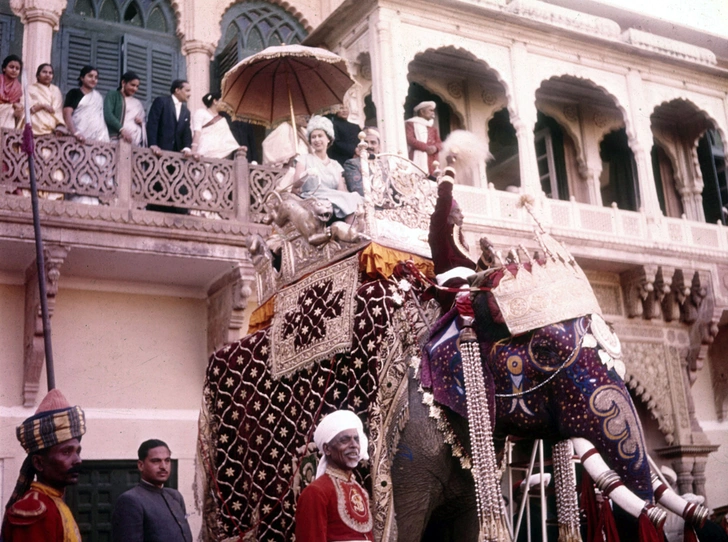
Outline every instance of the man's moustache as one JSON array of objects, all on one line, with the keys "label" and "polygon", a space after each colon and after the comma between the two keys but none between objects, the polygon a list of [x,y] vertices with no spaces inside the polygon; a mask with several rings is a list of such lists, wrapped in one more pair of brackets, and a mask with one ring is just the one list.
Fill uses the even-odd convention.
[{"label": "man's moustache", "polygon": [[83,471],[83,469],[81,465],[76,466],[72,467],[67,471],[67,474],[71,475],[72,474],[81,474]]}]

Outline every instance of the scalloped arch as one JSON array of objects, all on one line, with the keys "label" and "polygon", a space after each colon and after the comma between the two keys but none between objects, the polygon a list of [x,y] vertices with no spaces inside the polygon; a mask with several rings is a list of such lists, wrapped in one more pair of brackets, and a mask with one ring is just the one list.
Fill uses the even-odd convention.
[{"label": "scalloped arch", "polygon": [[[471,51],[463,47],[452,44],[450,45],[443,45],[436,47],[429,47],[426,49],[415,52],[408,64],[408,70],[410,65],[420,57],[429,53],[448,50],[464,55],[468,58],[478,63],[483,65],[487,73],[495,75],[495,79],[502,87],[505,93],[507,106],[511,115],[514,115],[513,99],[509,84],[499,71],[491,66],[488,62]],[[450,102],[443,98],[453,111],[457,111]]]},{"label": "scalloped arch", "polygon": [[182,41],[185,37],[185,33],[183,30],[183,25],[182,16],[181,12],[180,7],[182,0],[168,0],[174,16],[174,20],[172,21],[175,26],[176,31],[175,34]]},{"label": "scalloped arch", "polygon": [[[718,131],[722,139],[727,155],[728,153],[728,143],[725,132],[714,118],[702,108],[689,98],[685,97],[676,97],[664,100],[655,106],[650,114],[650,119],[660,107],[677,102],[684,103],[695,111],[701,113],[703,117],[714,130]],[[701,130],[694,140],[691,143],[691,147],[697,146],[697,141],[704,135],[707,130]]]},{"label": "scalloped arch", "polygon": [[[615,106],[620,113],[625,126],[625,130],[629,139],[630,147],[636,139],[634,128],[625,108],[615,94],[611,92],[606,88],[592,79],[584,76],[571,70],[568,70],[561,73],[552,75],[547,79],[542,79],[538,85],[537,89],[541,88],[545,82],[566,77],[588,84],[592,87],[602,92],[612,100]],[[596,144],[600,144],[607,132],[600,136]]]},{"label": "scalloped arch", "polygon": [[[307,33],[312,33],[313,27],[306,16],[295,6],[285,0],[264,0],[266,2],[280,7],[296,18],[305,29]],[[218,26],[220,25],[225,14],[233,5],[244,2],[237,0],[226,0],[220,4],[221,8],[217,22]]]}]

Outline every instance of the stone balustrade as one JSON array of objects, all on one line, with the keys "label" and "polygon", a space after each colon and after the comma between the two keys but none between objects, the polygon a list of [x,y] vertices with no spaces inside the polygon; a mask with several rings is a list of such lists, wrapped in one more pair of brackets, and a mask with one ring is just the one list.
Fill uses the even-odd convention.
[{"label": "stone balustrade", "polygon": [[[35,166],[38,190],[61,196],[65,199],[95,202],[113,207],[144,209],[153,204],[156,211],[169,208],[199,211],[201,215],[243,222],[259,222],[264,198],[271,190],[282,173],[282,168],[248,164],[244,154],[239,152],[233,160],[204,159],[197,160],[172,152],[164,152],[158,157],[147,148],[133,147],[124,141],[108,143],[95,142],[79,143],[75,138],[50,135],[35,138]],[[29,188],[28,159],[22,148],[22,132],[14,130],[0,130],[0,147],[2,151],[2,170],[0,174],[0,194],[21,194]]]}]

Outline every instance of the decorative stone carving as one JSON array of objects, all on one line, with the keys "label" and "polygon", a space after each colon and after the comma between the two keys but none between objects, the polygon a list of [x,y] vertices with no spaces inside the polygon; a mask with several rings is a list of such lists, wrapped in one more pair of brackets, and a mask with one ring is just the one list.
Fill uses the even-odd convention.
[{"label": "decorative stone carving", "polygon": [[449,81],[447,84],[447,90],[449,94],[452,98],[458,99],[462,98],[464,94],[463,83],[462,81]]},{"label": "decorative stone carving", "polygon": [[496,104],[498,97],[496,94],[485,89],[481,93],[481,98],[484,104],[491,106]]},{"label": "decorative stone carving", "polygon": [[[25,284],[25,310],[23,398],[24,406],[29,407],[34,406],[39,386],[39,382],[45,359],[45,348],[38,279],[37,264],[35,259],[26,271]],[[69,250],[67,246],[46,243],[44,247],[46,291],[49,319],[53,314],[60,275],[60,270]]]},{"label": "decorative stone carving", "polygon": [[705,468],[708,455],[717,450],[720,446],[700,443],[670,446],[654,450],[661,458],[671,460],[672,467],[677,475],[678,492],[682,494],[689,493],[705,496]]},{"label": "decorative stone carving", "polygon": [[630,28],[622,34],[621,39],[630,44],[643,49],[682,60],[712,66],[717,65],[716,55],[710,50],[683,42],[667,38],[632,28]]},{"label": "decorative stone carving", "polygon": [[698,318],[700,309],[707,295],[707,290],[701,283],[701,279],[700,274],[696,271],[693,275],[689,293],[685,298],[681,306],[681,322],[688,324],[693,324]]},{"label": "decorative stone carving", "polygon": [[566,119],[572,122],[578,121],[578,106],[571,104],[573,105],[563,105],[563,113]]},{"label": "decorative stone carving", "polygon": [[600,128],[602,128],[607,125],[608,119],[607,115],[600,111],[596,111],[593,115],[593,121],[596,126]]},{"label": "decorative stone carving", "polygon": [[[679,361],[675,349],[657,343],[622,341],[623,357],[627,370],[626,383],[645,404],[657,421],[660,431],[665,435],[665,439],[668,444],[674,443],[677,437],[676,418],[677,413],[673,402],[674,390],[669,363],[677,364],[679,373]],[[684,412],[680,413],[687,426],[687,408],[685,404]],[[682,382],[678,381],[678,392],[682,394]],[[669,357],[665,354],[669,348],[673,355]]]},{"label": "decorative stone carving", "polygon": [[10,0],[10,6],[12,10],[20,19],[24,25],[35,22],[44,22],[50,25],[54,31],[59,31],[59,22],[61,15],[67,4],[67,0]]},{"label": "decorative stone carving", "polygon": [[225,344],[239,339],[244,321],[245,310],[252,292],[253,279],[252,270],[249,266],[237,265],[233,270],[215,282],[208,291],[207,304],[208,327],[207,338],[208,353],[213,352]]},{"label": "decorative stone carving", "polygon": [[683,270],[677,269],[674,273],[670,287],[670,292],[665,295],[662,303],[663,317],[667,322],[676,321],[680,319],[681,312],[681,308],[690,292],[690,286],[686,285]]},{"label": "decorative stone carving", "polygon": [[530,19],[569,30],[590,35],[595,35],[611,39],[618,39],[621,31],[618,23],[609,19],[585,14],[581,12],[534,0],[513,0],[505,9],[505,11]]},{"label": "decorative stone carving", "polygon": [[633,318],[644,316],[649,319],[649,315],[645,313],[645,303],[654,291],[654,283],[657,272],[657,266],[643,266],[621,273],[620,278],[625,294],[625,301],[628,317]]}]

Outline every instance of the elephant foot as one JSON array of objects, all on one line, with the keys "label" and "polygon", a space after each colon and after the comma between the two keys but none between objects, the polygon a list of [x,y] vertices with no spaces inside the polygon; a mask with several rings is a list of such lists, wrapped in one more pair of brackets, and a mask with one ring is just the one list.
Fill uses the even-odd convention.
[{"label": "elephant foot", "polygon": [[653,471],[652,478],[652,482],[656,500],[658,502],[667,509],[683,518],[685,522],[699,528],[703,527],[710,514],[710,510],[700,504],[688,501],[680,496],[661,480],[657,474]]}]

